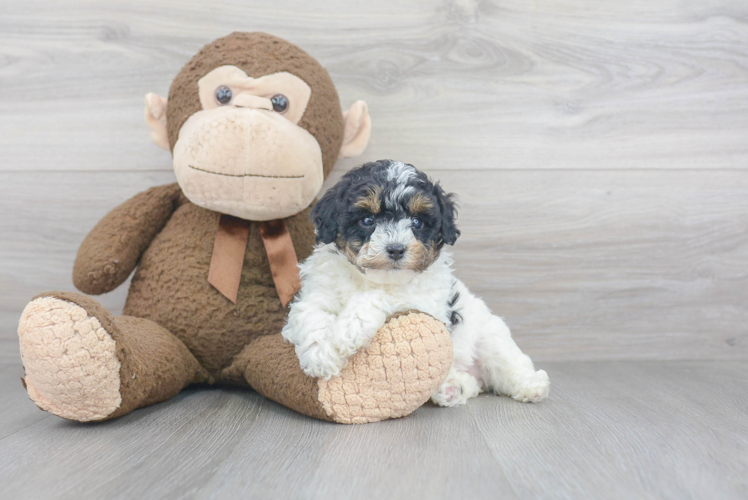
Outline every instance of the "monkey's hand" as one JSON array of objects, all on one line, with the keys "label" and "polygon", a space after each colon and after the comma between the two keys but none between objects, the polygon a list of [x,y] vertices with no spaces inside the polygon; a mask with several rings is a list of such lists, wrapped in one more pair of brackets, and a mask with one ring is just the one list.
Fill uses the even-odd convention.
[{"label": "monkey's hand", "polygon": [[142,254],[165,225],[174,211],[181,192],[177,183],[152,188],[135,196],[111,211],[92,229],[79,248],[73,270],[73,280],[76,287],[84,293],[96,295],[111,291],[124,282],[135,267]]}]

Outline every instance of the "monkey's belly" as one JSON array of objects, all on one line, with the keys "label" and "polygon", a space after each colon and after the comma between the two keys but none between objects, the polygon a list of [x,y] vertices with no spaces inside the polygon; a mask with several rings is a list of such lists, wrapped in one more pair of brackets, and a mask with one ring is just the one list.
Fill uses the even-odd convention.
[{"label": "monkey's belly", "polygon": [[[236,306],[208,283],[207,279],[219,214],[187,203],[177,209],[170,220],[143,255],[132,282],[123,314],[150,319],[167,329],[185,343],[201,364],[217,378],[222,368],[229,365],[233,357],[258,336],[280,333],[285,319],[286,309],[282,307],[275,288],[258,226],[252,223]],[[305,258],[308,252],[300,248],[297,239],[304,240],[302,245],[312,247],[308,237],[295,238],[294,221],[288,227],[300,258]]]}]

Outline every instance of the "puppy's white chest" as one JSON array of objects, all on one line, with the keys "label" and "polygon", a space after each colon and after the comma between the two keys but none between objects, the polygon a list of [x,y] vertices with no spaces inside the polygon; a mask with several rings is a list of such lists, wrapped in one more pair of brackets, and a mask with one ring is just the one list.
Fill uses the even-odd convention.
[{"label": "puppy's white chest", "polygon": [[391,285],[382,288],[393,305],[392,309],[392,313],[410,310],[417,310],[428,314],[445,323],[448,322],[448,309],[447,305],[450,290],[437,281],[423,282],[423,280],[413,280],[415,281],[404,285]]}]

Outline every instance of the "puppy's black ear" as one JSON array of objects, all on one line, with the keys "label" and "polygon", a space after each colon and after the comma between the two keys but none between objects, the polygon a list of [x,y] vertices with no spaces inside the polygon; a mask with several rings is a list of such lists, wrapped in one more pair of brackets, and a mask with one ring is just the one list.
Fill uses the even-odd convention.
[{"label": "puppy's black ear", "polygon": [[337,236],[338,228],[338,195],[339,185],[336,185],[327,191],[319,201],[313,206],[310,216],[316,228],[316,242],[328,244],[333,242]]},{"label": "puppy's black ear", "polygon": [[456,225],[457,211],[457,207],[454,200],[455,196],[453,193],[446,193],[437,182],[434,187],[434,194],[440,208],[441,220],[441,235],[443,242],[450,245],[454,244],[461,233]]}]

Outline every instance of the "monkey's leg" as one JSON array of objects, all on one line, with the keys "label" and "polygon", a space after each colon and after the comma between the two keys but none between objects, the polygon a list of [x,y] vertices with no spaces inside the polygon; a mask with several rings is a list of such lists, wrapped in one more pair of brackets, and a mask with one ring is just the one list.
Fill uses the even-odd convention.
[{"label": "monkey's leg", "polygon": [[80,294],[67,292],[49,292],[36,297],[26,307],[21,318],[18,331],[25,374],[24,384],[30,397],[41,409],[67,419],[81,422],[106,420],[120,416],[135,409],[165,400],[175,395],[188,384],[208,380],[208,375],[184,344],[165,329],[150,320],[128,316],[114,317],[96,301]]},{"label": "monkey's leg", "polygon": [[230,377],[238,372],[243,374],[250,386],[263,395],[281,404],[311,417],[342,423],[365,423],[406,416],[424,404],[437,389],[447,374],[452,362],[452,346],[449,334],[444,324],[423,313],[412,312],[392,317],[379,331],[368,346],[351,357],[339,376],[326,380],[309,377],[302,371],[293,345],[285,342],[280,334],[260,337],[244,349],[224,375]]}]

